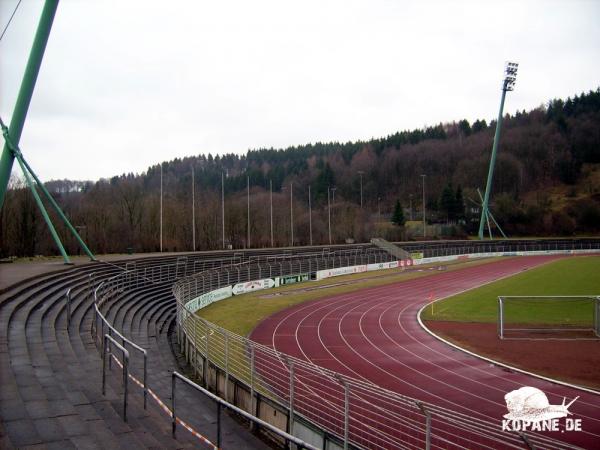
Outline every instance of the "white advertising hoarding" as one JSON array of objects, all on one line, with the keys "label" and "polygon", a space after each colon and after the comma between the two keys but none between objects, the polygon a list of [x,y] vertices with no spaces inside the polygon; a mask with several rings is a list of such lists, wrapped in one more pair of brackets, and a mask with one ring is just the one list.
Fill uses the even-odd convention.
[{"label": "white advertising hoarding", "polygon": [[265,279],[254,280],[234,285],[232,290],[234,295],[238,295],[259,290],[272,288],[275,287],[275,281],[270,278]]},{"label": "white advertising hoarding", "polygon": [[207,306],[212,303],[232,296],[232,286],[227,286],[222,288],[211,291],[200,296],[186,303],[185,308],[192,313]]}]

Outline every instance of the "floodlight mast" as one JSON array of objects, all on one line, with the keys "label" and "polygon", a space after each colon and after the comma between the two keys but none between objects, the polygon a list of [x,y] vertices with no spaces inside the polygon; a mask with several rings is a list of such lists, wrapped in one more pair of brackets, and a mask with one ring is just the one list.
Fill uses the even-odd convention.
[{"label": "floodlight mast", "polygon": [[[502,94],[498,118],[495,133],[492,151],[484,197],[482,205],[481,215],[478,236],[481,241],[484,237],[484,228],[486,223],[489,223],[489,199],[491,191],[494,170],[503,116],[503,109],[505,100],[506,92],[514,90],[518,68],[518,63],[511,62],[507,62],[505,66],[504,77],[502,85]],[[488,229],[490,237],[492,237],[491,230],[488,224]]]}]

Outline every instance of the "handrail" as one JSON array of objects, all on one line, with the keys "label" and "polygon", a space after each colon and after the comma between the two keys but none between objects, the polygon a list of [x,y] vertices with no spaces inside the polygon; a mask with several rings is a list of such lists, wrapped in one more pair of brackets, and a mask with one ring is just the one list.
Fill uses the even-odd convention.
[{"label": "handrail", "polygon": [[[147,350],[143,348],[134,342],[127,338],[115,328],[111,324],[101,312],[98,305],[98,291],[105,283],[103,280],[94,291],[94,306],[96,317],[94,320],[95,325],[95,338],[97,342],[98,334],[97,320],[100,318],[102,325],[102,335],[104,335],[104,326],[108,326],[109,333],[115,333],[121,340],[124,349],[125,343],[142,354],[143,358],[143,377],[142,381],[143,387],[143,405],[144,409],[147,409],[147,397],[148,393],[147,372]],[[102,351],[104,352],[105,341],[103,341]],[[117,277],[116,276],[109,279],[110,280]]]},{"label": "handrail", "polygon": [[107,333],[104,337],[103,357],[102,380],[102,395],[106,395],[106,358],[108,353],[110,359],[112,356],[112,352],[108,349],[111,343],[123,352],[123,378],[124,390],[123,413],[124,421],[127,422],[127,412],[128,390],[128,384],[129,372],[128,368],[129,362],[129,352],[113,338]]},{"label": "handrail", "polygon": [[267,429],[281,437],[287,442],[295,444],[298,449],[319,450],[318,448],[270,424],[234,405],[224,400],[207,390],[190,380],[176,371],[172,371],[172,376],[172,435],[175,436],[177,419],[176,412],[176,380],[178,379],[197,390],[216,402],[217,406],[217,447],[221,447],[220,410],[222,405],[263,428]]}]

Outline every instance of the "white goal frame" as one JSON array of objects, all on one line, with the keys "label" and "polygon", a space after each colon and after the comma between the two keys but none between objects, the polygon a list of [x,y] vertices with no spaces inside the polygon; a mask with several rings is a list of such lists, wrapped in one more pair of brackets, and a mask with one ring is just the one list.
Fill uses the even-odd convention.
[{"label": "white goal frame", "polygon": [[[534,300],[547,299],[563,299],[566,301],[573,299],[588,299],[593,301],[593,326],[589,328],[574,329],[571,331],[593,331],[597,338],[600,338],[600,295],[576,295],[570,296],[560,295],[552,296],[548,295],[528,296],[514,296],[498,296],[498,318],[497,322],[498,326],[498,335],[500,339],[512,339],[505,336],[505,331],[539,331],[543,329],[529,328],[506,328],[505,319],[505,301],[508,299]],[[528,339],[526,338],[515,338],[518,339]],[[542,330],[551,330],[545,328]]]}]

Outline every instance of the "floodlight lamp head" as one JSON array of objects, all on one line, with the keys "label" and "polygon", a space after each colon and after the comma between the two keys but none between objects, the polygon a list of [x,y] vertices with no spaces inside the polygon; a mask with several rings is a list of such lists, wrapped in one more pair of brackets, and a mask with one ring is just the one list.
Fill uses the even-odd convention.
[{"label": "floodlight lamp head", "polygon": [[505,77],[503,81],[503,91],[510,91],[514,90],[514,86],[516,82],[516,78],[518,69],[518,63],[510,62],[506,62],[505,67]]}]

